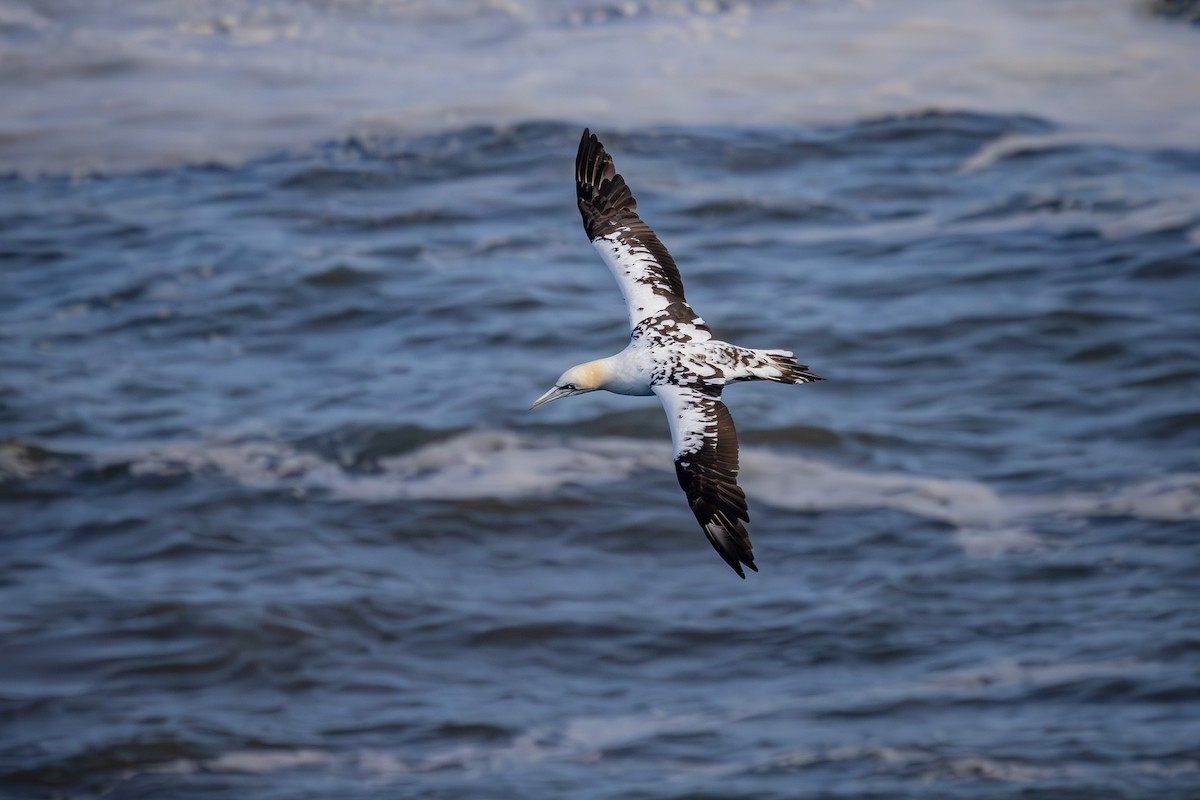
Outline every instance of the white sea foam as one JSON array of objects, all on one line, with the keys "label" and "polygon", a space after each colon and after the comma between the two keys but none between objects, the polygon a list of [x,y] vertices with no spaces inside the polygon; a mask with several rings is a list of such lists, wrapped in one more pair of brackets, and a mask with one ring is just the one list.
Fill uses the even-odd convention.
[{"label": "white sea foam", "polygon": [[40,449],[15,441],[0,441],[0,484],[10,481],[26,480],[38,474],[52,471],[59,466],[56,460]]},{"label": "white sea foam", "polygon": [[1027,113],[1059,121],[1081,136],[1131,144],[1193,146],[1200,127],[1200,82],[1195,31],[1136,13],[1134,0],[1060,0],[1054,4],[1005,0],[911,0],[907,2],[704,3],[650,0],[605,4],[543,0],[477,0],[449,5],[351,0],[336,3],[272,4],[268,10],[255,0],[142,4],[101,0],[58,9],[52,14],[0,7],[0,58],[20,81],[5,80],[5,113],[0,121],[0,171],[122,169],[190,162],[236,163],[250,156],[357,132],[418,133],[534,119],[577,120],[603,126],[637,127],[653,124],[814,124],[934,108]]},{"label": "white sea foam", "polygon": [[[409,775],[456,769],[479,775],[517,771],[548,763],[583,760],[595,763],[604,760],[607,750],[634,745],[643,740],[675,733],[712,734],[720,720],[696,715],[673,718],[662,715],[607,720],[599,718],[568,721],[558,741],[536,741],[537,734],[519,736],[510,743],[495,746],[467,745],[443,749],[422,757],[404,759],[397,751],[378,748],[344,752],[309,749],[235,751],[207,760],[180,759],[140,771],[130,770],[124,777],[127,781],[142,774],[230,773],[272,775],[300,769],[355,774],[379,786]],[[833,762],[856,761],[919,769],[925,782],[969,778],[1014,784],[1070,776],[1077,771],[1070,767],[1040,767],[1021,762],[976,755],[937,758],[924,749],[844,745],[818,750],[791,750],[763,756],[762,763],[768,767],[794,769]],[[702,774],[712,776],[742,773],[747,765],[735,763],[714,763],[705,765],[675,764],[669,779],[677,782]],[[1175,774],[1192,770],[1189,764],[1164,766],[1149,761],[1143,768],[1150,774]]]},{"label": "white sea foam", "polygon": [[[462,434],[399,456],[382,459],[374,470],[358,471],[279,441],[260,440],[172,445],[121,456],[135,475],[216,475],[252,487],[298,493],[320,493],[353,502],[382,503],[404,500],[455,501],[477,499],[511,499],[545,496],[571,484],[604,484],[649,471],[670,471],[672,463],[668,444],[613,437],[564,439],[484,431]],[[743,447],[741,481],[751,500],[786,509],[813,512],[892,509],[952,526],[957,541],[969,554],[981,556],[1036,549],[1044,544],[1030,525],[1037,518],[1127,517],[1168,521],[1200,520],[1200,474],[1174,475],[1096,491],[1078,491],[1038,495],[1002,494],[978,481],[850,469],[833,463],[754,447]]]},{"label": "white sea foam", "polygon": [[349,471],[337,463],[278,441],[258,440],[222,443],[178,444],[154,449],[132,458],[131,469],[135,474],[218,474],[255,488],[289,490],[299,492],[324,491],[343,499],[359,501],[508,499],[545,494],[568,484],[611,482],[643,470],[670,465],[670,447],[619,440],[581,440],[579,448],[496,432],[472,432],[443,441],[402,456],[381,459],[375,471]]}]

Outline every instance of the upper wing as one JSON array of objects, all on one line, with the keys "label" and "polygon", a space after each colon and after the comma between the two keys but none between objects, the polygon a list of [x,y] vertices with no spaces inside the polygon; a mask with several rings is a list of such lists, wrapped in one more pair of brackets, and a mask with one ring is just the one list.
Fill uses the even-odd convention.
[{"label": "upper wing", "polygon": [[664,405],[671,428],[677,477],[686,494],[691,508],[710,542],[721,556],[741,577],[745,577],[741,564],[758,571],[753,559],[752,546],[744,522],[748,521],[747,498],[735,480],[739,469],[736,433],[728,408],[719,399],[721,387],[684,387],[673,385],[657,385],[652,388]]},{"label": "upper wing", "polygon": [[706,325],[686,303],[681,276],[674,260],[655,234],[636,213],[636,201],[621,175],[617,174],[612,160],[596,137],[585,128],[577,153],[576,174],[578,204],[586,233],[616,278],[628,307],[631,325],[636,336],[641,328],[670,321],[669,326],[692,326],[687,332],[692,341],[708,340],[711,335]]}]

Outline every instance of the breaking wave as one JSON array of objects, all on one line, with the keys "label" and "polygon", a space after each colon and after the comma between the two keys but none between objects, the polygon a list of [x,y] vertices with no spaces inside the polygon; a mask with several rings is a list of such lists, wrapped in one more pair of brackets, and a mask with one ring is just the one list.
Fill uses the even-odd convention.
[{"label": "breaking wave", "polygon": [[[96,456],[92,460],[100,466],[124,465],[133,476],[213,476],[258,489],[308,494],[355,502],[510,500],[549,495],[567,485],[614,483],[648,471],[670,471],[671,453],[666,444],[619,437],[561,438],[493,431],[472,431],[430,444],[405,454],[381,458],[363,470],[286,442],[261,439],[238,441],[173,444],[130,453]],[[1024,526],[1038,517],[1076,518],[1123,517],[1164,521],[1200,520],[1200,474],[1170,475],[1102,489],[1045,494],[1007,494],[975,480],[857,470],[826,461],[755,447],[742,447],[741,483],[752,500],[788,510],[815,512],[891,509],[952,526],[965,549],[978,554],[1039,546],[1040,540]],[[11,443],[5,450],[15,473],[28,476],[47,469],[47,454],[19,456]]]}]

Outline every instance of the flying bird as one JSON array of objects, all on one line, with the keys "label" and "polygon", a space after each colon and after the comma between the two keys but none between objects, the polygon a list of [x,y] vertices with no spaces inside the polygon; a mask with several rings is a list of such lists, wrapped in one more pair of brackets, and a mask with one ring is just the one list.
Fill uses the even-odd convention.
[{"label": "flying bird", "polygon": [[686,302],[680,273],[670,253],[637,213],[635,198],[597,137],[585,128],[576,157],[576,192],[585,232],[617,280],[628,308],[632,331],[629,344],[617,355],[576,365],[562,374],[553,387],[532,404],[531,410],[557,399],[598,390],[637,396],[657,395],[666,410],[671,430],[676,474],[699,525],[718,554],[744,580],[743,565],[757,572],[746,524],[749,519],[745,494],[736,481],[739,469],[738,446],[733,420],[720,395],[726,384],[737,381],[764,380],[796,384],[821,380],[788,351],[743,348],[714,338],[708,326]]}]

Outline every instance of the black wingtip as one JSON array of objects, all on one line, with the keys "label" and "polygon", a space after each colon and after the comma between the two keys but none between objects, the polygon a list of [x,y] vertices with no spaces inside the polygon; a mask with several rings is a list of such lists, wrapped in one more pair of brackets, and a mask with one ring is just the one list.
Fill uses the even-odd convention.
[{"label": "black wingtip", "polygon": [[718,548],[717,551],[722,558],[735,572],[738,576],[744,580],[747,578],[743,568],[743,564],[756,574],[759,570],[753,560],[752,556],[744,556]]},{"label": "black wingtip", "polygon": [[[577,153],[575,169],[577,203],[588,239],[594,240],[621,227],[629,227],[635,224],[645,226],[636,215],[637,204],[623,177],[616,170],[612,159],[596,136],[585,127]],[[664,253],[652,252],[664,267],[669,256],[659,244]],[[653,233],[646,229],[647,238]]]},{"label": "black wingtip", "polygon": [[731,560],[727,561],[741,579],[746,580],[746,575],[742,568],[742,563],[753,572],[757,573],[760,571],[751,558],[748,560],[742,559],[741,564]]}]

